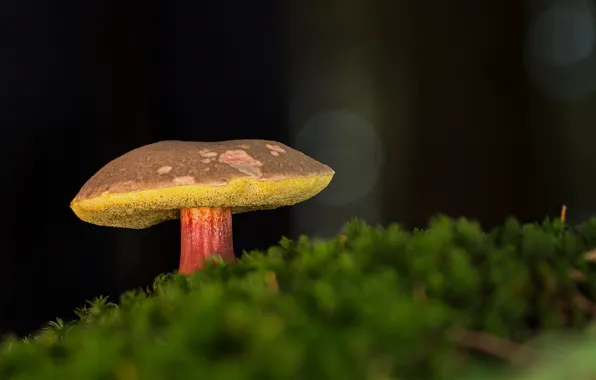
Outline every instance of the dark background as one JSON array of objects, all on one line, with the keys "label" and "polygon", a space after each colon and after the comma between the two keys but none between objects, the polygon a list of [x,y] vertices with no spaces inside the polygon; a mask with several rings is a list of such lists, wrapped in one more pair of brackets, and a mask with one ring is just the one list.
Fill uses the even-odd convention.
[{"label": "dark background", "polygon": [[234,243],[238,252],[274,245],[282,235],[296,237],[302,233],[323,237],[336,233],[344,221],[355,215],[380,225],[395,221],[408,227],[421,226],[436,212],[475,218],[488,229],[512,214],[526,222],[557,215],[563,202],[568,204],[570,221],[578,221],[594,213],[594,182],[591,178],[596,161],[592,152],[594,108],[593,3],[583,2],[483,2],[460,0],[445,2],[354,0],[322,2],[260,1],[128,1],[4,0],[0,2],[0,198],[2,206],[0,236],[0,333],[28,334],[52,318],[73,318],[71,310],[99,294],[117,297],[124,290],[149,284],[157,274],[178,268],[179,226],[175,221],[138,231],[99,227],[82,222],[69,210],[69,203],[87,179],[108,161],[138,146],[166,139],[214,141],[241,138],[265,138],[289,144],[332,166],[337,172],[334,182],[320,197],[290,208],[234,216]]}]

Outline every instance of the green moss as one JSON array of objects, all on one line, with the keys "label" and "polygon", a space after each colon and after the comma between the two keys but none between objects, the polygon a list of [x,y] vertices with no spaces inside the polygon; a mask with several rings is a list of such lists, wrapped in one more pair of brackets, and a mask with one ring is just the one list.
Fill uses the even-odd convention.
[{"label": "green moss", "polygon": [[[596,312],[592,304],[596,297],[596,265],[585,260],[584,253],[596,246],[596,219],[577,227],[566,227],[559,221],[522,225],[511,218],[501,227],[485,234],[475,222],[437,217],[425,231],[407,231],[394,224],[386,228],[371,227],[359,221],[349,222],[340,236],[328,241],[284,239],[266,252],[249,252],[233,266],[218,262],[189,278],[176,275],[160,275],[151,288],[124,293],[117,304],[101,296],[76,311],[79,320],[67,323],[58,319],[30,338],[6,337],[0,347],[0,379],[130,379],[262,379],[491,379],[495,373],[509,379],[531,368],[538,368],[522,379],[553,379],[580,378],[580,370],[596,374],[596,339],[589,328]],[[488,344],[498,338],[509,346]],[[540,366],[539,357],[544,355],[545,367]],[[568,334],[581,334],[580,342]],[[551,336],[566,331],[565,337]]]}]

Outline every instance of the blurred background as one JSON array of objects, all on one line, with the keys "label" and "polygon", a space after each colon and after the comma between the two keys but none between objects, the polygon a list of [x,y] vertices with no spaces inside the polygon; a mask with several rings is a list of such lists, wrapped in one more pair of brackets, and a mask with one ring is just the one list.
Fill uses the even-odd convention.
[{"label": "blurred background", "polygon": [[234,216],[235,250],[261,249],[276,243],[282,235],[294,238],[302,234],[324,237],[335,234],[346,220],[358,216],[376,225],[396,221],[409,228],[422,226],[436,213],[473,218],[489,229],[513,214],[523,221],[541,220],[548,215],[557,216],[563,202],[569,206],[568,220],[576,223],[596,213],[596,165],[596,23],[594,2],[578,0],[536,0],[513,2],[458,0],[430,4],[418,0],[246,1],[139,1],[5,0],[0,3],[0,195],[2,214],[0,233],[0,333],[28,334],[53,318],[73,318],[72,310],[97,295],[111,295],[115,301],[123,290],[149,285],[157,274],[178,268],[179,226],[176,220],[139,231],[94,226],[78,220],[68,205],[85,181],[111,159],[139,146],[165,139],[212,141],[245,138],[260,138],[281,141],[333,167],[337,174],[330,187],[314,199],[294,207]]}]

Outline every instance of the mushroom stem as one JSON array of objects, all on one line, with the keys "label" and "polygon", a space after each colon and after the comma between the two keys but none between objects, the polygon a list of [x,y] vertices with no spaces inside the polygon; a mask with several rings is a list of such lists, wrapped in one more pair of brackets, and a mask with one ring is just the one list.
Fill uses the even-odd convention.
[{"label": "mushroom stem", "polygon": [[203,207],[201,208],[188,208],[180,210],[181,230],[181,253],[179,271],[180,274],[190,274],[203,268],[206,259],[211,256],[216,255],[229,262],[234,261],[234,257],[232,231],[232,212],[231,208],[215,208]]}]

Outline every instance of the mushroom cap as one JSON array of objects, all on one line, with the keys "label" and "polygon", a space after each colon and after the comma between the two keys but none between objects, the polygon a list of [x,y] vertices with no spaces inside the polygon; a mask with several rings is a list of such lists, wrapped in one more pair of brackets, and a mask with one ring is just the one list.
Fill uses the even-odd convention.
[{"label": "mushroom cap", "polygon": [[70,207],[78,217],[84,221],[97,225],[139,229],[146,228],[164,221],[179,218],[179,209],[203,207],[231,207],[233,213],[276,208],[295,204],[311,198],[327,187],[335,173],[331,168],[281,143],[263,140],[232,140],[219,142],[163,141],[135,149],[109,162],[87,181],[71,203]]}]

